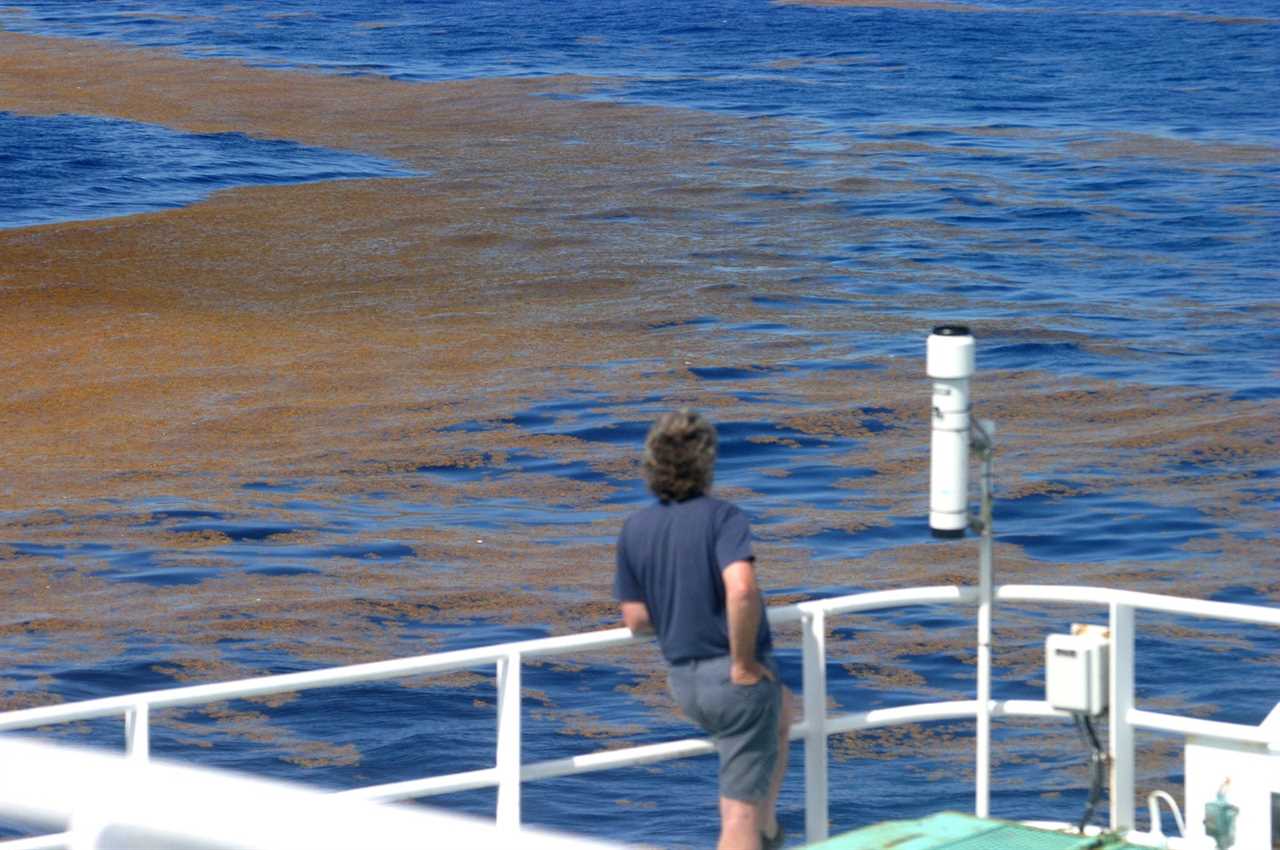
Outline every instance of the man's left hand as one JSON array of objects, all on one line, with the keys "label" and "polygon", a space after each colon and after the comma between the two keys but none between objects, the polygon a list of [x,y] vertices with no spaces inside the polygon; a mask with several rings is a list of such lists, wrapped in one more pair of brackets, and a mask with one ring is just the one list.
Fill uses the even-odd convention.
[{"label": "man's left hand", "polygon": [[730,679],[733,684],[748,686],[756,684],[763,679],[774,681],[776,677],[770,668],[753,659],[745,662],[732,662],[730,670]]}]

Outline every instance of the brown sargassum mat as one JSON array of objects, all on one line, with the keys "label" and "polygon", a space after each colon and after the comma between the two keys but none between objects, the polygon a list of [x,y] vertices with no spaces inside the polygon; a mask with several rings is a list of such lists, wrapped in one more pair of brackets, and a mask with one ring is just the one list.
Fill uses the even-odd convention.
[{"label": "brown sargassum mat", "polygon": [[[882,587],[972,581],[975,544],[892,546],[865,558],[812,561],[803,538],[822,529],[856,530],[925,511],[927,426],[922,324],[879,297],[819,302],[828,269],[812,246],[885,227],[922,228],[921,222],[850,222],[843,211],[788,202],[815,178],[785,165],[791,126],[542,95],[590,92],[598,82],[580,78],[500,79],[423,85],[265,70],[107,44],[0,34],[0,110],[107,115],[200,132],[230,131],[389,156],[420,172],[417,177],[229,190],[182,210],[0,232],[0,600],[0,672],[17,662],[91,667],[135,645],[165,647],[163,670],[187,682],[258,674],[223,657],[217,642],[229,634],[320,665],[416,654],[434,646],[409,624],[496,621],[563,632],[614,625],[611,543],[623,510],[603,503],[616,487],[529,472],[458,480],[421,474],[418,468],[497,468],[515,453],[582,463],[621,479],[637,474],[637,448],[529,433],[511,422],[514,413],[577,391],[621,411],[650,404],[697,406],[719,420],[771,421],[808,435],[856,441],[844,464],[877,474],[853,479],[842,509],[779,508],[785,519],[758,545],[764,586],[784,602],[844,586]],[[1194,544],[1176,563],[1047,564],[1004,542],[996,548],[1001,581],[1084,583],[1193,594],[1244,584],[1277,599],[1274,484],[1248,477],[1276,465],[1278,405],[1196,387],[1151,387],[1019,371],[979,377],[980,413],[1000,422],[999,486],[1004,497],[1136,491],[1145,503],[1197,509],[1234,530]],[[502,528],[489,533],[405,523],[377,535],[412,548],[410,559],[330,558],[305,575],[265,577],[236,569],[213,551],[229,541],[215,532],[176,534],[143,505],[163,497],[238,517],[297,500],[340,507],[375,493],[422,505],[515,497],[596,515],[576,526]],[[157,587],[120,582],[14,547],[21,542],[162,551],[225,570],[197,584]],[[970,658],[968,630],[940,633],[863,632],[845,647],[849,673],[889,687],[932,693],[903,660],[925,651]],[[968,752],[947,728],[876,733],[838,745],[839,758],[875,758],[887,744]],[[1037,677],[1040,633],[1025,639],[1011,610],[999,663],[1021,676]],[[608,657],[638,670],[637,698],[670,711],[651,646]],[[858,346],[862,333],[920,334],[920,359],[869,358]],[[1106,356],[1127,357],[1124,346],[1024,322],[1017,331],[1030,340],[1072,340]],[[254,739],[270,736],[263,715],[217,707],[212,720]],[[0,678],[0,709],[50,702],[55,694]],[[297,764],[350,763],[359,754],[315,742],[294,748]],[[793,334],[761,336],[752,324],[780,320],[751,296],[784,300]],[[785,372],[787,363],[866,358],[869,370]],[[630,733],[572,711],[565,728],[595,739]],[[690,369],[749,366],[758,370],[725,389]],[[893,192],[891,182],[858,178],[853,147],[846,191]],[[271,544],[326,544],[303,520]],[[291,494],[245,491],[251,481],[301,482]],[[892,428],[871,434],[856,411],[867,406]],[[450,680],[491,700],[482,679]],[[883,275],[919,271],[884,259]],[[920,238],[963,236],[940,224]],[[1275,322],[1275,304],[1252,319]]]}]

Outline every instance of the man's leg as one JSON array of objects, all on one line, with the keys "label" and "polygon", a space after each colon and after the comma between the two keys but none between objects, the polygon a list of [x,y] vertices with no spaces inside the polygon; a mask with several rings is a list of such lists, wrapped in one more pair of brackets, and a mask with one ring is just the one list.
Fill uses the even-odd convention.
[{"label": "man's leg", "polygon": [[757,815],[760,804],[741,801],[725,797],[720,797],[721,831],[716,850],[760,850],[760,826]]},{"label": "man's leg", "polygon": [[783,686],[781,697],[782,701],[778,725],[778,753],[771,779],[768,794],[765,799],[756,804],[759,829],[764,836],[771,837],[776,835],[779,827],[776,816],[776,804],[787,767],[789,752],[789,732],[794,714],[794,698],[790,689]]}]

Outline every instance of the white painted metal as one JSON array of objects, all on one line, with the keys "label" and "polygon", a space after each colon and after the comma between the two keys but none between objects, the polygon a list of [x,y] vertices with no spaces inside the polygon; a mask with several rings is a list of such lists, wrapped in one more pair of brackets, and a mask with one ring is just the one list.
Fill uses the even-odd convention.
[{"label": "white painted metal", "polygon": [[1160,813],[1160,801],[1163,800],[1169,807],[1180,835],[1185,835],[1187,831],[1182,813],[1175,799],[1168,793],[1162,790],[1154,790],[1148,796],[1149,820],[1149,833],[1154,838],[1159,839],[1164,837],[1162,821]]},{"label": "white painted metal", "polygon": [[991,625],[993,601],[993,530],[992,526],[993,470],[992,446],[989,432],[975,440],[983,459],[981,478],[980,546],[977,627],[977,705],[975,738],[975,815],[986,818],[989,814],[990,781],[991,699]]},{"label": "white painted metal", "polygon": [[1127,724],[1133,728],[1175,733],[1188,737],[1193,736],[1260,745],[1280,749],[1280,729],[1224,722],[1146,711],[1131,707],[1126,714]]},{"label": "white painted metal", "polygon": [[[527,765],[522,773],[524,780],[536,780],[629,766],[636,766],[676,759],[711,754],[715,752],[713,744],[707,739],[684,739],[625,749],[602,751]],[[797,737],[794,728],[792,738]]]},{"label": "white painted metal", "polygon": [[[74,812],[69,820],[68,827],[69,841],[67,850],[114,850],[112,842],[107,841],[107,832],[111,825],[103,812],[96,808],[81,807]],[[144,847],[147,842],[140,842]]]},{"label": "white painted metal", "polygon": [[[385,802],[391,802],[424,798],[441,794],[495,787],[499,786],[499,769],[495,767],[372,786],[368,786],[335,792],[335,796],[350,797]],[[0,850],[6,850],[1,845]]]},{"label": "white painted metal", "polygon": [[1280,795],[1280,756],[1261,744],[1228,741],[1196,735],[1188,739],[1185,755],[1187,835],[1211,847],[1213,843],[1208,836],[1205,822],[1206,806],[1222,795],[1228,803],[1237,807],[1234,847],[1244,850],[1272,847],[1272,816],[1274,795]]},{"label": "white painted metal", "polygon": [[868,729],[914,723],[959,719],[970,719],[976,716],[978,704],[976,700],[963,700],[886,708],[848,714],[827,718],[825,728],[828,735],[843,734]]},{"label": "white painted metal", "polygon": [[927,339],[926,373],[932,380],[932,402],[930,458],[930,500],[929,525],[937,531],[961,535],[969,525],[968,504],[970,429],[970,379],[974,372],[974,339],[970,334],[948,335],[933,333]]},{"label": "white painted metal", "polygon": [[1051,603],[1079,603],[1097,606],[1122,604],[1135,609],[1188,615],[1206,618],[1264,625],[1280,626],[1280,608],[1234,603],[1217,602],[1133,591],[1084,586],[1044,585],[1003,585],[996,589],[995,598],[999,601],[1037,601]]},{"label": "white painted metal", "polygon": [[499,781],[497,800],[497,821],[500,826],[517,827],[521,819],[520,793],[521,787],[521,658],[519,652],[512,652],[497,662],[498,717],[496,766]]},{"label": "white painted metal", "polygon": [[[924,587],[870,592],[798,603],[794,606],[802,614],[815,611],[823,611],[828,617],[848,613],[865,612],[913,605],[958,603],[975,604],[978,600],[978,591],[975,587],[947,586],[928,586]],[[787,621],[774,615],[775,609],[770,609],[770,624],[776,624]]]},{"label": "white painted metal", "polygon": [[[129,761],[140,769],[145,767],[149,713],[152,708],[185,705],[494,665],[499,667],[499,751],[495,768],[346,791],[330,797],[357,801],[405,799],[481,787],[516,789],[499,794],[503,823],[519,823],[519,782],[712,753],[708,741],[694,739],[588,754],[527,765],[519,764],[519,670],[522,656],[545,656],[617,646],[640,641],[623,628],[301,673],[157,691],[0,714],[0,731],[113,715],[126,719]],[[1280,749],[1280,732],[1275,724],[1265,728],[1142,711],[1132,706],[1134,609],[1280,626],[1280,609],[1202,601],[1137,592],[1081,587],[1009,585],[994,589],[993,599],[1009,602],[1059,602],[1108,605],[1112,608],[1112,753],[1116,764],[1128,765],[1113,776],[1113,817],[1118,825],[1133,826],[1133,731],[1138,728],[1200,736]],[[854,595],[770,609],[770,623],[800,622],[804,623],[805,719],[792,727],[792,738],[804,737],[806,750],[806,796],[806,826],[825,835],[827,827],[826,739],[831,735],[895,724],[979,717],[979,699],[905,706],[829,717],[826,713],[825,621],[828,616],[920,604],[975,604],[981,590],[969,587],[926,587]],[[988,701],[990,716],[1066,717],[1040,700]],[[47,836],[15,850],[66,846],[66,840]],[[0,783],[0,810],[11,812],[13,784]],[[822,757],[808,758],[820,739]]]},{"label": "white painted metal", "polygon": [[1134,697],[1134,655],[1135,623],[1134,608],[1125,604],[1113,603],[1110,607],[1110,628],[1111,632],[1109,665],[1110,691],[1110,732],[1109,736],[1110,774],[1110,821],[1112,830],[1126,830],[1135,828],[1135,764],[1134,731],[1128,720]]},{"label": "white painted metal", "polygon": [[1046,702],[1041,700],[1001,700],[992,702],[992,716],[1041,717],[1050,717],[1069,718],[1070,714],[1054,708]]},{"label": "white painted metal", "polygon": [[130,757],[144,762],[149,759],[149,716],[150,706],[145,702],[140,702],[127,712],[125,721],[126,737],[125,750]]},{"label": "white painted metal", "polygon": [[72,839],[71,833],[66,832],[1,842],[0,843],[0,850],[66,850]]},{"label": "white painted metal", "polygon": [[[524,765],[521,770],[521,781],[532,781],[653,763],[714,753],[714,745],[707,739],[684,739],[637,747],[603,751]],[[499,786],[499,775],[496,767],[383,785],[366,787],[337,792],[338,796],[349,796],[386,802],[415,799],[460,791]],[[804,729],[803,723],[792,727],[792,739],[802,737]],[[0,850],[8,850],[1,845]]]},{"label": "white painted metal", "polygon": [[1073,626],[1072,633],[1056,633],[1048,635],[1045,644],[1045,700],[1059,709],[1092,717],[1101,715],[1107,709],[1110,691],[1109,670],[1110,643],[1108,630],[1102,627],[1077,629]]},{"label": "white painted metal", "polygon": [[68,847],[101,850],[351,850],[362,847],[380,850],[420,850],[424,847],[518,847],[525,850],[619,850],[620,845],[532,829],[505,829],[488,821],[415,807],[393,806],[343,798],[301,786],[156,761],[145,763],[116,754],[29,741],[0,740],[0,811],[41,823],[72,823],[86,831],[60,837]]},{"label": "white painted metal", "polygon": [[806,842],[814,843],[828,838],[828,751],[826,665],[825,637],[826,631],[826,613],[820,609],[807,612],[803,622],[803,713],[806,730],[804,740]]}]

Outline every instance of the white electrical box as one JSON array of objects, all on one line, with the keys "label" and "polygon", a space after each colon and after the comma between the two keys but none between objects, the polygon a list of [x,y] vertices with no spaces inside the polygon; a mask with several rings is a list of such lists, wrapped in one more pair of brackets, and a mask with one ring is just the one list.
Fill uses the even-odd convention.
[{"label": "white electrical box", "polygon": [[1100,714],[1108,708],[1109,664],[1109,630],[1104,627],[1074,624],[1070,634],[1052,634],[1046,640],[1046,700],[1053,708],[1093,716]]}]

